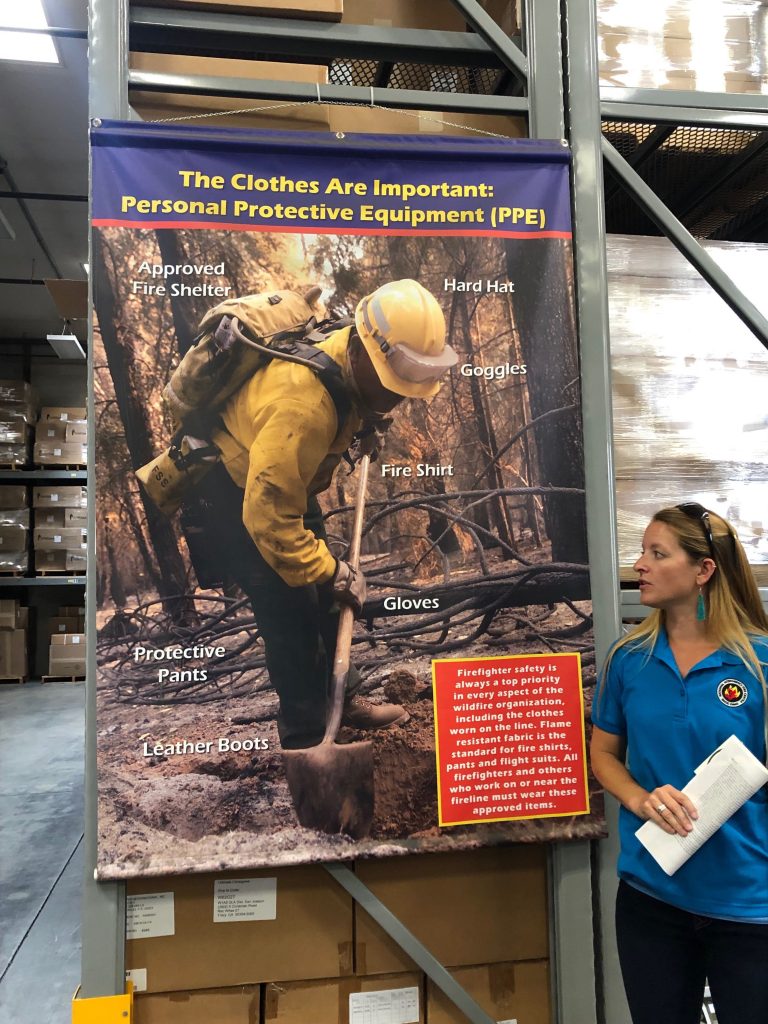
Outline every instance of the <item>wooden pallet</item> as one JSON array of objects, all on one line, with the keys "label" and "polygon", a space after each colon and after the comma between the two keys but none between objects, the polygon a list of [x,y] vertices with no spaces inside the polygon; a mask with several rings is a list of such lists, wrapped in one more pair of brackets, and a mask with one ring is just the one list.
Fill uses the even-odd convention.
[{"label": "wooden pallet", "polygon": [[85,577],[87,571],[73,570],[41,569],[36,569],[35,575],[39,577],[49,576],[66,577]]},{"label": "wooden pallet", "polygon": [[22,470],[31,468],[26,461],[22,462],[10,461],[0,461],[0,470]]},{"label": "wooden pallet", "polygon": [[44,469],[53,469],[75,471],[83,471],[88,467],[83,463],[63,464],[58,462],[52,463],[35,463],[35,468]]},{"label": "wooden pallet", "polygon": [[24,578],[27,570],[20,570],[0,569],[0,576],[7,577]]},{"label": "wooden pallet", "polygon": [[0,678],[0,685],[5,684],[23,684],[27,682],[27,676],[16,676],[14,677],[10,676]]},{"label": "wooden pallet", "polygon": [[57,682],[84,682],[86,677],[82,676],[47,675],[46,675],[42,675],[42,683]]}]

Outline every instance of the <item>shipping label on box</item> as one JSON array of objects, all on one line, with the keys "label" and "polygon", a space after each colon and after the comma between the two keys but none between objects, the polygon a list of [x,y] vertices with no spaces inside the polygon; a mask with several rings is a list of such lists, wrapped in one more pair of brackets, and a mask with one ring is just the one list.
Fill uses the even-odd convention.
[{"label": "shipping label on box", "polygon": [[171,891],[128,895],[126,910],[126,940],[132,940],[175,935],[175,906],[174,893]]},{"label": "shipping label on box", "polygon": [[214,881],[214,922],[275,920],[277,916],[277,878],[262,878],[224,879]]},{"label": "shipping label on box", "polygon": [[35,508],[65,508],[70,507],[87,508],[87,488],[82,486],[63,485],[54,487],[34,487],[33,492],[33,504]]}]

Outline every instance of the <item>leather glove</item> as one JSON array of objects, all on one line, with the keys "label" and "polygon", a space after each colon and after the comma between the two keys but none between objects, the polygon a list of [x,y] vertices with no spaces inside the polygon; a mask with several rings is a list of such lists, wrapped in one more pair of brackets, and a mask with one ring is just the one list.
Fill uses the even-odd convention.
[{"label": "leather glove", "polygon": [[372,462],[376,461],[385,442],[387,432],[393,421],[391,417],[383,417],[378,420],[364,426],[355,436],[349,450],[350,459],[353,464],[359,462],[364,455],[369,455]]},{"label": "leather glove", "polygon": [[347,562],[339,560],[331,583],[334,596],[338,602],[352,606],[356,615],[361,613],[366,597],[367,589],[364,575],[361,570],[356,570]]}]

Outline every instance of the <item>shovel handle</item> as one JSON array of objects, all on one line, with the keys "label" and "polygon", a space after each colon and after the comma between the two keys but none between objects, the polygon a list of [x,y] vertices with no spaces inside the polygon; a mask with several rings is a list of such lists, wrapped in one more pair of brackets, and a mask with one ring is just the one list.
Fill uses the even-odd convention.
[{"label": "shovel handle", "polygon": [[[323,743],[334,741],[340,726],[346,689],[346,682],[349,671],[354,618],[354,610],[351,606],[344,604],[340,611],[335,655],[331,680],[330,707]],[[354,517],[348,563],[355,571],[359,567],[361,543],[370,459],[369,455],[364,455],[359,464],[360,473],[355,501]]]}]

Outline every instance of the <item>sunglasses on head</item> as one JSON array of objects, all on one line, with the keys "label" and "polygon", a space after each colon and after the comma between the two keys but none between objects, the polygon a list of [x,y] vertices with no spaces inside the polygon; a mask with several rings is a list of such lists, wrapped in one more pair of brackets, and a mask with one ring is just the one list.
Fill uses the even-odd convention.
[{"label": "sunglasses on head", "polygon": [[676,508],[690,518],[699,521],[702,525],[710,552],[714,560],[716,557],[715,552],[714,539],[711,529],[709,512],[700,504],[696,502],[685,502],[676,506]]}]

